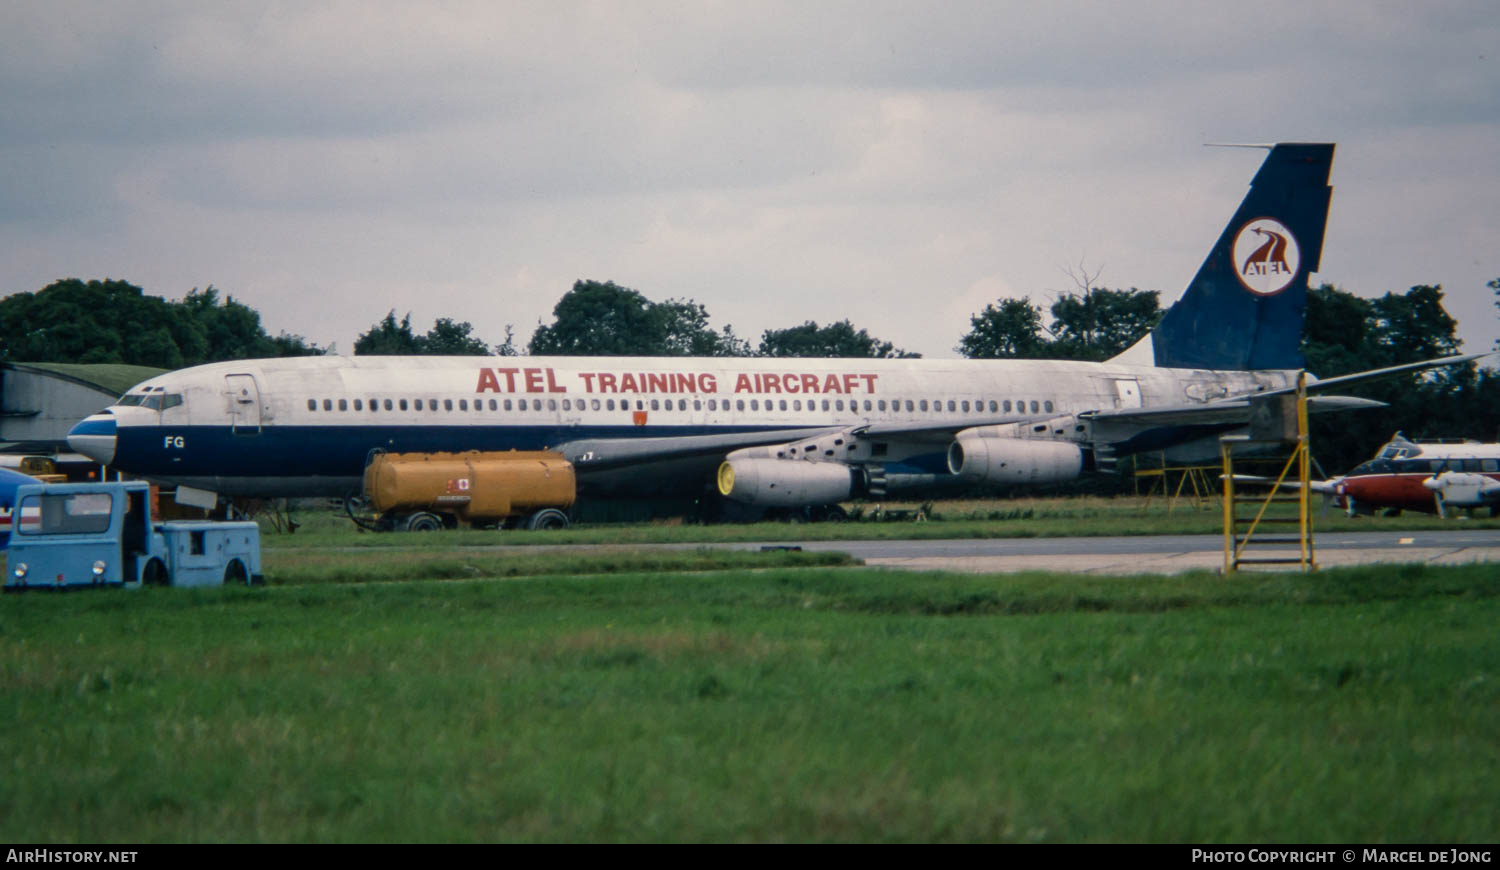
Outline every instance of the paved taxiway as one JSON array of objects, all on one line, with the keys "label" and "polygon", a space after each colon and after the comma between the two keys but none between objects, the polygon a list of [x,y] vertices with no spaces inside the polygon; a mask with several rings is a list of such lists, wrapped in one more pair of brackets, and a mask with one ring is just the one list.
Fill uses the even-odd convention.
[{"label": "paved taxiway", "polygon": [[[1042,570],[1100,574],[1173,573],[1194,570],[1221,570],[1224,562],[1224,538],[1218,535],[936,540],[782,542],[765,546],[800,546],[806,550],[845,551],[870,565],[917,570],[944,570],[985,573]],[[1316,561],[1322,567],[1376,563],[1409,563],[1456,564],[1474,562],[1500,562],[1500,531],[1441,530],[1437,531],[1352,532],[1330,533],[1314,537]],[[1272,546],[1257,547],[1253,555],[1296,554],[1296,547]],[[1274,566],[1255,566],[1259,571]]]}]

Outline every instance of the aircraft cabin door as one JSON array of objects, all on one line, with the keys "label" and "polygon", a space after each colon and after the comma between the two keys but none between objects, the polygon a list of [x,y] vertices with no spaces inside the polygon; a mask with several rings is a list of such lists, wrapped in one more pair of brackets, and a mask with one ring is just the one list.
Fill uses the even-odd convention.
[{"label": "aircraft cabin door", "polygon": [[1139,385],[1137,379],[1115,379],[1114,383],[1116,391],[1115,404],[1116,408],[1139,408],[1142,404]]},{"label": "aircraft cabin door", "polygon": [[253,435],[259,433],[261,425],[261,401],[259,389],[254,376],[249,374],[226,374],[226,382],[232,433],[238,435]]}]

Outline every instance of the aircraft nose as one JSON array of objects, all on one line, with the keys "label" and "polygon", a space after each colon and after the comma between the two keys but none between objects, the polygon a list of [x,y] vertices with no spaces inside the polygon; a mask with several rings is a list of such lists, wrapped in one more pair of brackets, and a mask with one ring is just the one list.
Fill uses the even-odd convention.
[{"label": "aircraft nose", "polygon": [[113,460],[116,452],[117,434],[116,419],[108,412],[102,412],[88,417],[74,426],[67,435],[67,442],[70,448],[102,464],[109,465]]}]

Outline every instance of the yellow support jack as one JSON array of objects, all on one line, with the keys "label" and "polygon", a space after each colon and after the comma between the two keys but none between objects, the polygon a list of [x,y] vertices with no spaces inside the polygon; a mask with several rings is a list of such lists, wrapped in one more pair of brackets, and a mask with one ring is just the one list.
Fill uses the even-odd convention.
[{"label": "yellow support jack", "polygon": [[[1224,573],[1229,574],[1251,564],[1297,564],[1304,571],[1316,571],[1309,493],[1311,463],[1307,417],[1306,372],[1299,372],[1294,402],[1281,401],[1294,397],[1278,396],[1263,400],[1252,399],[1250,433],[1245,436],[1226,436],[1221,439],[1225,556]],[[1293,445],[1293,451],[1266,497],[1236,495],[1233,457],[1236,447],[1256,445],[1263,448],[1268,444]],[[1271,504],[1291,502],[1297,505],[1297,517],[1268,516]],[[1296,535],[1257,534],[1262,528],[1273,524],[1296,525]],[[1249,556],[1245,552],[1252,543],[1278,545],[1284,548],[1272,554]],[[1297,496],[1284,496],[1281,491],[1294,468],[1297,480]],[[1242,505],[1258,506],[1251,518],[1240,517],[1237,509]],[[1292,543],[1299,545],[1295,556],[1284,546]],[[1289,425],[1288,416],[1294,416],[1295,428]]]}]

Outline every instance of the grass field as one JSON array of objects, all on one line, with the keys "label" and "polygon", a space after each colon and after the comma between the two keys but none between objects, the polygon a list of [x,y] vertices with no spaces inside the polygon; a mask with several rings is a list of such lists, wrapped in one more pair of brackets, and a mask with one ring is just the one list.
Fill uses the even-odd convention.
[{"label": "grass field", "polygon": [[[1124,496],[952,500],[937,502],[929,520],[868,522],[875,505],[857,505],[866,521],[809,523],[765,522],[746,524],[694,525],[679,521],[579,526],[563,531],[463,530],[438,533],[361,533],[344,516],[325,510],[302,510],[293,514],[301,527],[295,534],[271,533],[269,524],[264,543],[267,548],[298,549],[329,547],[396,547],[449,548],[503,543],[521,545],[552,544],[717,543],[757,541],[788,542],[797,541],[1041,537],[1183,534],[1222,534],[1222,516],[1218,500],[1180,500],[1170,511],[1167,499]],[[1398,517],[1363,517],[1351,519],[1336,509],[1316,515],[1315,526],[1318,531],[1406,530],[1457,528],[1500,529],[1500,519],[1485,517],[1444,519],[1410,512]],[[921,504],[889,502],[879,506],[888,515],[895,510],[914,515]],[[1287,515],[1292,508],[1281,504],[1268,515]]]},{"label": "grass field", "polygon": [[[0,604],[0,721],[6,724],[0,792],[0,835],[14,842],[275,841],[907,841],[1492,842],[1500,823],[1500,647],[1495,641],[1500,585],[1492,567],[1347,569],[1315,574],[1106,578],[1055,575],[959,576],[796,565],[794,554],[715,571],[674,563],[557,577],[538,559],[519,578],[363,584],[292,551],[268,588],[7,596]],[[454,576],[495,576],[499,565],[455,554]]]}]

